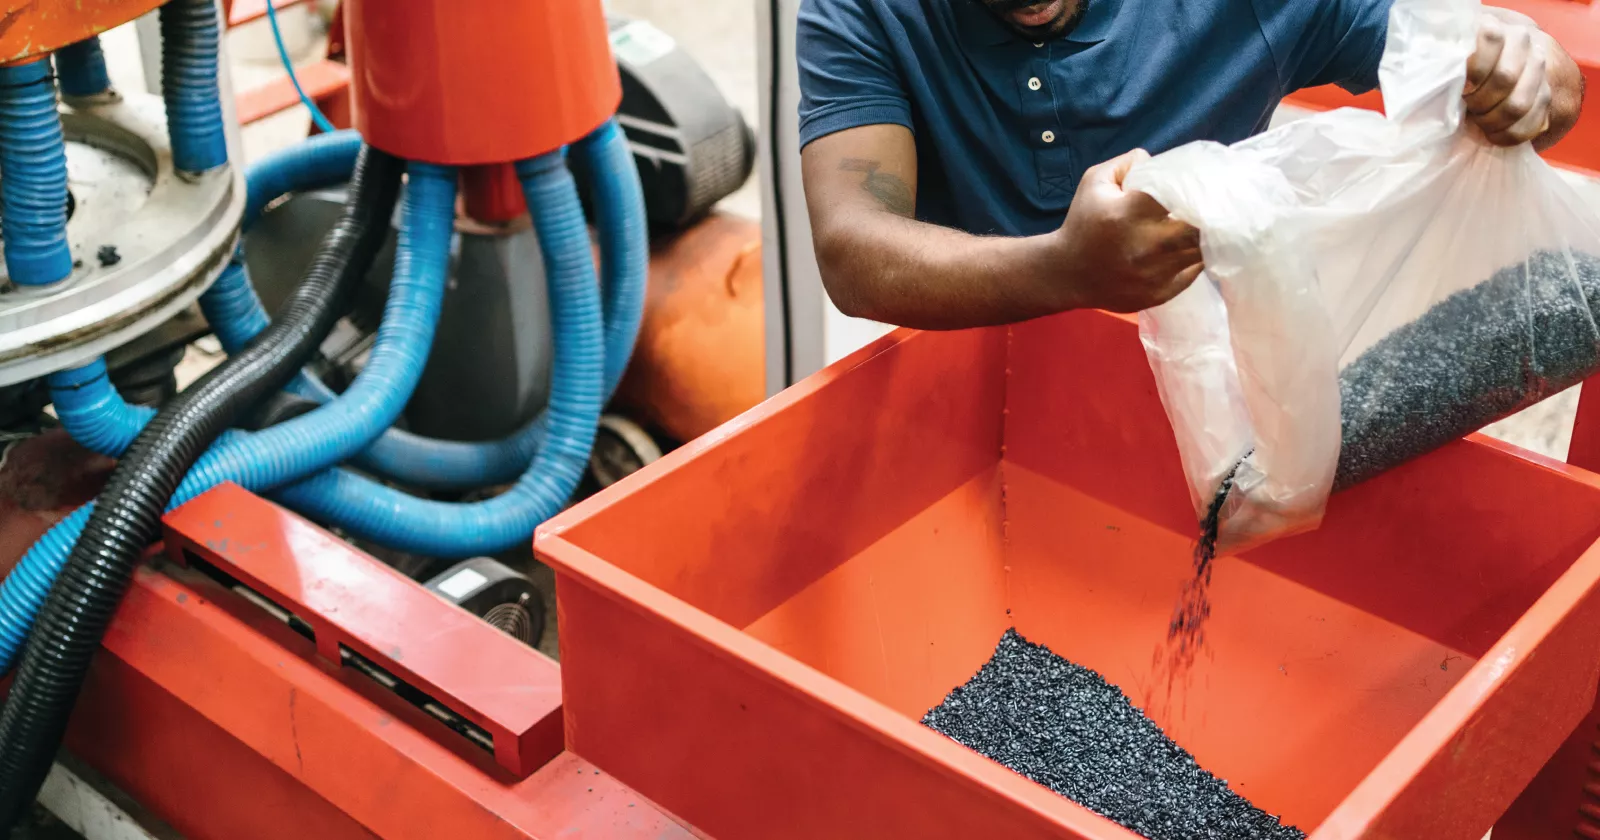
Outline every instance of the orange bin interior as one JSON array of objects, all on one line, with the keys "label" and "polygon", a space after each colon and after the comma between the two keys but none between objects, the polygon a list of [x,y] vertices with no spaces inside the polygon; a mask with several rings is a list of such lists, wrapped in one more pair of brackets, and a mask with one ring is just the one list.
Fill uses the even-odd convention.
[{"label": "orange bin interior", "polygon": [[[1168,619],[1191,569],[1195,526],[1172,435],[1131,320],[1085,311],[1014,327],[956,333],[896,333],[551,522],[537,547],[558,570],[569,738],[575,749],[714,836],[819,836],[801,815],[759,829],[764,807],[733,815],[660,762],[609,756],[608,738],[650,738],[588,698],[606,691],[653,690],[650,676],[630,682],[626,650],[667,643],[646,636],[671,628],[747,672],[766,672],[817,715],[837,714],[860,736],[889,741],[931,763],[951,764],[930,731],[907,726],[980,668],[1007,627],[1107,676],[1206,767],[1263,808],[1319,837],[1480,837],[1591,707],[1597,668],[1600,484],[1590,474],[1481,438],[1458,443],[1334,498],[1322,529],[1216,563],[1206,650],[1185,675],[1164,672]],[[1041,836],[1128,838],[1013,774],[986,775],[958,762],[954,775],[997,794],[995,807],[1040,812]],[[641,630],[612,618],[609,659],[579,647],[593,591],[623,602]],[[647,720],[655,733],[701,724],[666,710]],[[829,836],[927,836],[891,823]],[[819,780],[814,790],[778,792],[823,808],[833,789]],[[767,754],[747,767],[779,767],[790,758]]]}]

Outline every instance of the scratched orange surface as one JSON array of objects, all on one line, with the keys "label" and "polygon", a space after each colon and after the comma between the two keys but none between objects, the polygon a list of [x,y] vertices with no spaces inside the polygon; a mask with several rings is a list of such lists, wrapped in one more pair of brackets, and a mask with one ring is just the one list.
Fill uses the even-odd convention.
[{"label": "scratched orange surface", "polygon": [[0,63],[15,62],[48,53],[133,20],[163,4],[160,0],[4,0],[0,14]]}]

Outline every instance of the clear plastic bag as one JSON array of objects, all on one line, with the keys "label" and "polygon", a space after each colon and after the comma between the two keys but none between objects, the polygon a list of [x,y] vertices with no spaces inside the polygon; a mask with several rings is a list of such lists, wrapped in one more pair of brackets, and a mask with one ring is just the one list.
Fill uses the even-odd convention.
[{"label": "clear plastic bag", "polygon": [[1329,493],[1422,454],[1568,387],[1600,367],[1600,217],[1528,146],[1495,148],[1464,117],[1465,66],[1475,44],[1480,8],[1478,0],[1395,0],[1380,76],[1387,115],[1346,108],[1296,121],[1232,146],[1201,142],[1171,150],[1134,168],[1124,186],[1152,195],[1175,217],[1200,228],[1206,273],[1174,300],[1141,314],[1141,336],[1176,438],[1198,517],[1220,503],[1219,545],[1232,550],[1319,525]]}]

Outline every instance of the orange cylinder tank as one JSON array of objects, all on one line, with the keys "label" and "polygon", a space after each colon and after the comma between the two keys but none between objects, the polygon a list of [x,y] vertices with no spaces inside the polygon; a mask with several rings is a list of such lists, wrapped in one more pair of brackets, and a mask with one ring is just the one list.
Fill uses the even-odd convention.
[{"label": "orange cylinder tank", "polygon": [[619,408],[681,441],[691,440],[759,403],[765,397],[764,324],[759,223],[738,216],[714,213],[693,227],[653,247],[645,314],[637,346],[615,399]]},{"label": "orange cylinder tank", "polygon": [[406,159],[453,165],[502,163],[535,156],[583,137],[616,111],[621,95],[620,80],[611,53],[601,0],[481,0],[466,5],[452,0],[345,0],[344,7],[357,127],[370,144]]}]

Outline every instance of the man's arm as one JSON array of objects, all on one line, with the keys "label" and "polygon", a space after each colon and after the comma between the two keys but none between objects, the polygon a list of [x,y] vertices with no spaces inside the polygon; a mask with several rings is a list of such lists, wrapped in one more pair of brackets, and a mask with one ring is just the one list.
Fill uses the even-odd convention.
[{"label": "man's arm", "polygon": [[923,329],[956,329],[1016,322],[1075,308],[1091,307],[1133,312],[1167,300],[1187,286],[1201,270],[1197,231],[1173,219],[1149,196],[1122,191],[1120,182],[1134,162],[1147,155],[1137,151],[1087,172],[1062,229],[1033,237],[982,237],[914,220],[917,162],[913,136],[903,125],[870,125],[838,132],[810,142],[802,152],[803,178],[818,263],[824,284],[835,305],[847,315]]},{"label": "man's arm", "polygon": [[1531,141],[1540,152],[1558,142],[1577,123],[1584,94],[1583,78],[1575,61],[1549,34],[1542,31],[1530,18],[1512,11],[1486,7],[1480,14],[1478,44],[1469,61],[1465,100],[1469,118],[1483,129],[1488,140],[1501,146]]}]

